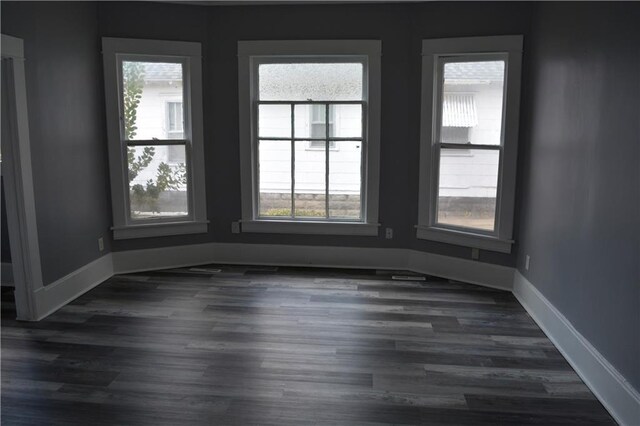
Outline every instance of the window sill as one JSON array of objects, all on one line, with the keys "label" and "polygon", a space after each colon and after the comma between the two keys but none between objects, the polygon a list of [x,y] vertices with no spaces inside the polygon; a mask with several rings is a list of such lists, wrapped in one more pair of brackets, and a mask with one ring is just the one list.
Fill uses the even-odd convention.
[{"label": "window sill", "polygon": [[164,236],[189,234],[206,233],[208,229],[208,225],[209,221],[187,221],[183,222],[169,222],[131,225],[123,227],[112,227],[115,240]]},{"label": "window sill", "polygon": [[255,233],[272,233],[295,234],[339,235],[358,236],[378,236],[379,224],[375,224],[356,222],[333,222],[307,221],[269,220],[250,220],[248,221],[242,221],[242,232]]},{"label": "window sill", "polygon": [[458,245],[463,246],[504,253],[511,253],[513,240],[504,240],[489,236],[461,231],[416,225],[416,235],[418,239],[422,239]]}]

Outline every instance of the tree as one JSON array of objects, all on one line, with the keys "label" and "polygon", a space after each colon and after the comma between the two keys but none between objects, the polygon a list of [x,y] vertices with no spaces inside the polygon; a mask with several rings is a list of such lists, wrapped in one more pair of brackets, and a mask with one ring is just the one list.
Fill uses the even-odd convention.
[{"label": "tree", "polygon": [[[183,162],[173,166],[163,162],[158,165],[156,180],[150,179],[144,184],[135,184],[130,187],[130,199],[133,210],[145,210],[155,212],[159,212],[157,201],[161,193],[168,190],[179,190],[187,184],[186,167]],[[125,137],[129,140],[134,139],[137,133],[137,112],[142,96],[144,85],[144,65],[139,62],[123,62],[123,109]],[[129,183],[133,182],[141,171],[147,168],[152,162],[156,152],[154,147],[148,145],[142,149],[142,153],[136,155],[136,149],[131,147],[127,148],[128,172]]]}]

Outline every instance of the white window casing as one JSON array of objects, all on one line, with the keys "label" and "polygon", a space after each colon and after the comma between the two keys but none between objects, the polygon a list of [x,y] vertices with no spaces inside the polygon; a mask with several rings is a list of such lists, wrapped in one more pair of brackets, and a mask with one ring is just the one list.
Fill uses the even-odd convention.
[{"label": "white window casing", "polygon": [[[421,125],[420,150],[419,202],[417,238],[494,251],[509,253],[512,245],[519,116],[523,36],[509,36],[477,37],[423,40],[422,49]],[[437,204],[438,200],[441,156],[453,161],[480,149],[488,149],[482,152],[499,152],[494,223],[492,231],[473,227],[439,223],[437,217]],[[505,62],[502,107],[502,123],[500,144],[493,146],[469,143],[447,144],[439,139],[439,125],[461,128],[473,128],[477,108],[469,94],[442,97],[444,79],[443,74],[444,64],[449,62],[480,61],[490,61],[500,60]],[[441,117],[440,107],[444,102],[445,117]],[[441,149],[447,149],[447,153],[441,153]],[[448,149],[452,145],[456,145],[454,149]]]},{"label": "white window casing", "polygon": [[[381,42],[377,40],[315,40],[309,41],[298,40],[294,41],[238,41],[239,125],[242,209],[241,228],[243,232],[349,235],[378,236],[378,211],[380,131],[380,68]],[[361,210],[360,219],[346,220],[331,217],[315,218],[296,218],[293,209],[290,217],[267,217],[259,215],[258,205],[259,189],[257,113],[258,97],[258,65],[276,63],[320,63],[333,61],[362,63],[364,71],[363,78],[362,114],[363,130],[361,137],[362,160],[361,181]],[[336,151],[327,134],[327,151]],[[317,150],[312,142],[306,142],[306,149]],[[323,102],[328,112],[333,101]],[[325,116],[329,128],[332,123],[331,116]],[[292,148],[295,143],[292,135]],[[292,200],[295,195],[292,188]]]},{"label": "white window casing", "polygon": [[[113,216],[114,239],[138,238],[197,233],[206,233],[208,228],[206,201],[203,146],[202,76],[201,43],[189,42],[112,38],[104,37],[102,41],[109,159]],[[183,158],[186,175],[185,195],[187,212],[173,216],[169,214],[145,217],[134,217],[131,206],[129,186],[129,169],[127,153],[129,148],[138,146],[169,147],[165,158],[158,153],[157,160],[173,165],[171,157]],[[181,64],[182,78],[177,94],[155,93],[149,96],[153,101],[152,109],[154,122],[161,123],[158,135],[138,140],[127,140],[124,129],[123,84],[122,65],[126,62]],[[184,116],[184,124],[175,122],[177,116],[169,117],[168,105],[173,105],[175,115],[182,109]],[[184,155],[179,155],[174,151],[180,151],[183,147]],[[177,106],[182,96],[182,108]],[[169,129],[170,118],[174,128]]]}]

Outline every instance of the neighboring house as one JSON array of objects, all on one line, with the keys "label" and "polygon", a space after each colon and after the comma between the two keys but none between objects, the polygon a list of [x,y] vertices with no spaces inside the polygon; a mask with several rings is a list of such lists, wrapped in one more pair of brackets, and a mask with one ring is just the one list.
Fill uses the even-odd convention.
[{"label": "neighboring house", "polygon": [[[180,64],[155,63],[143,63],[144,73],[144,87],[137,110],[136,124],[137,128],[135,139],[140,140],[165,139],[183,139],[183,95],[182,72]],[[173,166],[185,162],[185,155],[184,148],[180,146],[168,146],[166,147],[156,147],[154,158],[147,168],[140,172],[132,184],[145,184],[149,179],[155,180],[158,166],[163,162]],[[142,152],[143,147],[135,148],[138,154]]]},{"label": "neighboring house", "polygon": [[[183,89],[181,64],[159,63],[141,63],[144,82],[140,99],[136,112],[135,126],[137,127],[134,139],[139,140],[168,139],[184,139]],[[163,191],[155,197],[137,196],[133,192],[130,198],[131,208],[133,216],[137,218],[144,218],[153,217],[159,214],[180,216],[187,214],[187,200],[186,185],[181,185],[178,190],[169,190]],[[184,165],[186,157],[185,149],[183,145],[173,146],[155,146],[152,161],[130,182],[130,186],[139,185],[146,188],[148,182],[157,183],[159,167],[164,163],[175,170]],[[141,156],[144,150],[144,146],[133,147],[136,157]]]},{"label": "neighboring house", "polygon": [[[440,143],[465,144],[471,142],[483,145],[497,145],[501,144],[503,90],[504,82],[504,61],[493,62],[454,62],[445,64],[442,106],[442,125],[440,135]],[[438,221],[445,223],[491,230],[494,222],[499,166],[499,152],[495,150],[465,149],[446,149],[442,148],[439,175]]]},{"label": "neighboring house", "polygon": [[[504,63],[498,62],[485,62],[480,66],[467,63],[451,63],[446,65],[443,101],[441,141],[451,143],[500,144]],[[469,150],[443,151],[440,169],[440,201],[450,206],[452,214],[464,214],[465,209],[486,210],[487,218],[492,218],[497,187],[498,157],[495,151]],[[183,126],[181,65],[177,64],[144,63],[144,87],[137,113],[137,139],[178,139],[183,137]],[[291,143],[287,141],[262,142],[259,150],[261,203],[273,211],[290,202],[291,190]],[[295,137],[323,138],[328,127],[330,134],[337,136],[358,135],[362,128],[360,106],[346,105],[330,109],[327,127],[324,105],[303,104],[295,107]],[[349,201],[351,211],[359,210],[360,195],[362,143],[356,142],[331,141],[329,148],[329,194]],[[295,197],[310,205],[314,202],[323,203],[325,190],[326,154],[323,141],[299,141],[295,148]],[[261,71],[267,77],[260,93],[273,93],[274,98],[297,100],[300,86],[312,86],[325,96],[322,75],[309,75],[305,81],[297,81],[286,74],[275,64]],[[271,105],[260,110],[260,131],[275,137],[290,137],[290,106]],[[132,184],[144,184],[149,180],[155,180],[159,164],[163,162],[173,166],[185,162],[185,155],[183,147],[157,147],[154,159],[148,167],[139,173]],[[345,80],[329,95],[332,100],[346,100],[355,98],[361,89],[357,74],[345,72]],[[136,148],[138,154],[143,148]]]},{"label": "neighboring house", "polygon": [[[445,69],[445,74],[441,142],[456,143],[465,143],[472,141],[476,144],[496,145],[500,143],[504,64],[500,62],[483,62],[478,64],[462,63],[448,63]],[[454,197],[496,197],[496,192],[498,159],[494,152],[485,152],[477,150],[466,150],[462,152],[443,152],[441,170],[440,195]]]}]

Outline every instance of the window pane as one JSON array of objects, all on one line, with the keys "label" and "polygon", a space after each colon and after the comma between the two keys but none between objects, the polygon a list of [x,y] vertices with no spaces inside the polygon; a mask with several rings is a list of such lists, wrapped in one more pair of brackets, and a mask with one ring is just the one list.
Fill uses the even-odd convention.
[{"label": "window pane", "polygon": [[329,155],[330,162],[329,167],[329,215],[336,218],[361,219],[361,172],[362,150],[362,142],[358,141],[335,141],[335,150],[330,150]]},{"label": "window pane", "polygon": [[188,215],[187,180],[186,167],[184,162],[175,162],[170,159],[172,151],[174,157],[185,158],[185,145],[178,146],[137,146],[128,148],[128,165],[130,200],[130,211],[132,219],[168,218]]},{"label": "window pane", "polygon": [[[182,108],[183,98],[183,68],[181,63],[122,61],[122,75],[123,83],[122,87],[124,127],[125,138],[129,140],[141,140],[164,139],[170,138],[171,126],[182,133],[182,124],[184,120]],[[167,112],[167,104],[175,103],[180,104],[179,112],[175,109],[171,115],[171,106]]]},{"label": "window pane", "polygon": [[276,137],[291,137],[291,105],[259,105],[259,131],[259,137],[263,138]]},{"label": "window pane", "polygon": [[334,123],[331,129],[331,137],[354,137],[358,138],[362,136],[362,105],[330,105],[330,116]]},{"label": "window pane", "polygon": [[326,170],[326,152],[324,149],[320,150],[308,150],[309,141],[299,141],[295,143],[295,182],[294,186],[295,202],[295,216],[300,217],[317,217],[322,218],[326,217],[326,186],[325,182]]},{"label": "window pane", "polygon": [[[448,149],[442,149],[440,160],[437,222],[442,224],[493,231],[495,215],[499,160],[499,150],[482,150],[472,149],[468,150]],[[460,154],[461,150],[465,155]]]},{"label": "window pane", "polygon": [[260,140],[259,145],[259,216],[291,216],[291,141],[268,141]]},{"label": "window pane", "polygon": [[442,105],[441,142],[456,143],[491,144],[498,146],[501,142],[504,81],[505,61],[481,61],[479,62],[448,62],[444,64],[444,80]]},{"label": "window pane", "polygon": [[295,138],[326,138],[326,124],[325,120],[326,110],[326,105],[320,104],[300,104],[295,106]]},{"label": "window pane", "polygon": [[259,64],[259,100],[294,100],[301,101],[312,100],[316,101],[339,100],[362,100],[363,92],[363,64],[359,63],[291,63],[287,64]]}]

